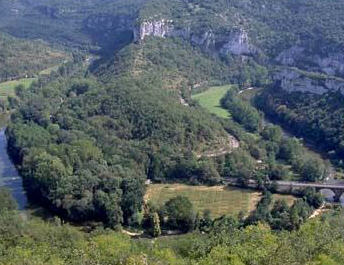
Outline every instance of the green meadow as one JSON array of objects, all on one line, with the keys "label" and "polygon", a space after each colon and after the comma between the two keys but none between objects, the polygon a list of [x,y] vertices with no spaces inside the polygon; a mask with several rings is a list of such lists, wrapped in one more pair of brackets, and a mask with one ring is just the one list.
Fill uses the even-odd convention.
[{"label": "green meadow", "polygon": [[[195,186],[180,184],[153,184],[148,185],[145,197],[146,202],[150,201],[160,206],[170,199],[176,196],[184,196],[188,197],[195,207],[197,211],[202,212],[208,208],[211,212],[213,217],[218,217],[224,215],[235,215],[242,211],[247,214],[255,209],[256,205],[261,198],[261,192],[244,189],[240,189],[232,187],[220,186]],[[274,200],[281,199],[286,200],[289,205],[293,204],[295,197],[287,195],[283,195],[273,194]]]},{"label": "green meadow", "polygon": [[15,87],[16,87],[23,84],[24,88],[28,88],[37,78],[25,78],[21,79],[0,83],[0,99],[7,99],[8,96],[14,96],[15,94]]},{"label": "green meadow", "polygon": [[192,98],[193,99],[199,102],[199,104],[210,112],[216,115],[221,118],[229,118],[230,116],[229,112],[221,107],[220,101],[231,87],[230,85],[225,85],[227,86],[220,86],[212,87],[205,91],[201,93],[193,95]]}]

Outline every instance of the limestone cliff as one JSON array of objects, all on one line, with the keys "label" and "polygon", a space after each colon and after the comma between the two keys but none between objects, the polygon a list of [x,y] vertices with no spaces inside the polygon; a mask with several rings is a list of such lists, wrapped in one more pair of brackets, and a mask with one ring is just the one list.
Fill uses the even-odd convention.
[{"label": "limestone cliff", "polygon": [[333,75],[340,76],[344,77],[344,54],[339,53],[325,54],[320,55],[317,51],[310,51],[301,45],[296,45],[285,50],[278,55],[275,59],[276,62],[283,65],[288,66],[302,67],[302,68],[306,67],[308,71],[313,71],[320,72],[324,73],[328,75]]},{"label": "limestone cliff", "polygon": [[257,51],[257,50],[250,42],[249,36],[248,35],[246,31],[242,29],[239,30],[234,32],[231,32],[226,38],[226,42],[219,51],[223,54],[244,55],[254,55]]},{"label": "limestone cliff", "polygon": [[321,95],[330,92],[339,92],[344,95],[344,79],[339,78],[316,73],[305,72],[295,68],[285,68],[276,72],[273,77],[275,81],[277,86],[281,87],[284,90],[290,92],[306,92]]},{"label": "limestone cliff", "polygon": [[134,30],[134,38],[135,42],[140,42],[149,36],[165,38],[166,37],[178,37],[189,41],[193,44],[199,46],[204,50],[218,52],[224,55],[230,54],[237,55],[254,55],[258,50],[255,46],[251,44],[249,37],[246,31],[242,29],[229,31],[227,34],[217,34],[211,30],[208,30],[198,33],[193,32],[188,25],[176,28],[172,20],[160,19],[162,20],[146,20],[140,23]]},{"label": "limestone cliff", "polygon": [[173,25],[171,20],[168,20],[163,19],[159,20],[146,20],[139,24],[139,26],[134,29],[134,38],[135,42],[143,41],[147,36],[159,37],[163,38],[171,35],[174,29]]}]

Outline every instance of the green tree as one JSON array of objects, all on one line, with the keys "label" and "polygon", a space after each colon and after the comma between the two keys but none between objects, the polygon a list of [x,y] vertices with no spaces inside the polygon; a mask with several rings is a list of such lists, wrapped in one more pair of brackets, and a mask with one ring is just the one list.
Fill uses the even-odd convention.
[{"label": "green tree", "polygon": [[152,225],[152,235],[153,237],[157,237],[161,235],[160,219],[158,214],[155,212],[154,212],[151,217],[152,221],[151,219]]},{"label": "green tree", "polygon": [[302,178],[306,181],[311,181],[313,182],[322,180],[326,177],[327,171],[327,169],[323,162],[319,159],[315,159],[309,158],[311,159],[306,159],[303,164],[301,170]]},{"label": "green tree", "polygon": [[187,197],[178,196],[171,199],[165,203],[164,208],[164,214],[167,219],[167,226],[172,229],[177,229],[186,232],[193,230],[194,226],[195,218],[195,213],[193,205]]},{"label": "green tree", "polygon": [[265,126],[262,132],[261,131],[262,136],[265,140],[274,142],[278,143],[281,141],[282,137],[282,131],[280,127],[278,126]]}]

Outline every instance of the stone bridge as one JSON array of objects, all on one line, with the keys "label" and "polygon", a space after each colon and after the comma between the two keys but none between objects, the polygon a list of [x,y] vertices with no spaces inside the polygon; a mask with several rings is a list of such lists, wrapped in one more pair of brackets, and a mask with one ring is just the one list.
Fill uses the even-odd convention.
[{"label": "stone bridge", "polygon": [[326,190],[331,190],[334,194],[334,202],[340,202],[341,197],[344,192],[344,185],[338,184],[317,183],[305,183],[301,182],[281,181],[277,181],[275,184],[281,188],[285,187],[285,188],[293,190],[303,190],[307,188],[313,188],[317,191]]},{"label": "stone bridge", "polygon": [[[332,191],[334,194],[334,202],[340,202],[340,199],[344,192],[344,184],[340,184],[318,183],[308,183],[292,181],[276,181],[274,182],[270,182],[271,185],[274,185],[274,189],[278,192],[283,193],[298,195],[307,188],[313,188],[317,191],[328,190]],[[257,181],[253,180],[248,180],[245,184],[246,187],[251,188],[258,189],[259,185]],[[231,186],[239,186],[243,185],[236,180],[231,179],[226,181],[225,183]]]}]

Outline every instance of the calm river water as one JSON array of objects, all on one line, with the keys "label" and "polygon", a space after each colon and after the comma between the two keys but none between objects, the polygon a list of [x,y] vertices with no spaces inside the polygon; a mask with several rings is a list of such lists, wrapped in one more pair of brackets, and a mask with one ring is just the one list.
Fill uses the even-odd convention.
[{"label": "calm river water", "polygon": [[9,189],[16,200],[18,204],[18,208],[23,211],[27,205],[27,199],[26,194],[23,187],[22,178],[20,177],[16,168],[12,162],[7,152],[7,139],[5,133],[5,128],[0,129],[0,187],[5,187]]}]

